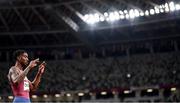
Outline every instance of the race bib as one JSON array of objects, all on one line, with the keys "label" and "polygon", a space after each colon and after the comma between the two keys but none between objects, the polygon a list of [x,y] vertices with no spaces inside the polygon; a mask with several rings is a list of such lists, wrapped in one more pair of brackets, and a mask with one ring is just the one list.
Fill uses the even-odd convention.
[{"label": "race bib", "polygon": [[24,81],[24,91],[29,91],[29,82],[28,81]]}]

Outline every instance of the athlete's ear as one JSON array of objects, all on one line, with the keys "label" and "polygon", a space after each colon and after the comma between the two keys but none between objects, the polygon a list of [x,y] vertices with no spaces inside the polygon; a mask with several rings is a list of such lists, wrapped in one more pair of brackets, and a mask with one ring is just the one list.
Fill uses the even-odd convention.
[{"label": "athlete's ear", "polygon": [[20,61],[21,57],[21,55],[17,57],[17,61]]}]

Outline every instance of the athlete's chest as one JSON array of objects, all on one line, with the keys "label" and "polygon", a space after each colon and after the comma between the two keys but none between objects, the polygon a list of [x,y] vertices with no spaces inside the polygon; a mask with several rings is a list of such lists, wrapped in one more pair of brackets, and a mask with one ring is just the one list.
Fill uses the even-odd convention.
[{"label": "athlete's chest", "polygon": [[[27,77],[26,76],[22,82],[22,86],[24,91],[29,91],[29,81]],[[16,71],[19,73],[17,74],[20,74],[24,71],[21,70]]]}]

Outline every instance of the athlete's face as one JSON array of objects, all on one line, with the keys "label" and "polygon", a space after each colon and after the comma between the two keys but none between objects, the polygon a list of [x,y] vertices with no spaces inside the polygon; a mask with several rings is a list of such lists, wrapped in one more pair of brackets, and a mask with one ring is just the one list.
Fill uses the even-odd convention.
[{"label": "athlete's face", "polygon": [[27,66],[29,61],[28,56],[28,54],[26,53],[24,53],[19,56],[19,61],[22,65]]}]

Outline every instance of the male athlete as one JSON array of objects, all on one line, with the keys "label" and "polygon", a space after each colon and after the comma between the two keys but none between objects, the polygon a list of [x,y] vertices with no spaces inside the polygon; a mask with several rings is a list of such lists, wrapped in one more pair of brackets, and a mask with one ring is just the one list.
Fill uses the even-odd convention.
[{"label": "male athlete", "polygon": [[40,82],[41,77],[44,72],[45,66],[45,62],[41,63],[39,66],[39,67],[38,71],[33,81],[32,82],[28,80],[27,76],[28,72],[36,67],[39,63],[39,58],[34,60],[30,61],[30,64],[29,62],[28,55],[26,51],[22,50],[16,50],[13,55],[15,60],[15,65],[11,67],[8,74],[8,78],[14,95],[15,97],[13,101],[13,103],[20,103],[18,102],[26,103],[30,103],[30,99],[29,94],[30,91],[35,91],[37,88]]}]

